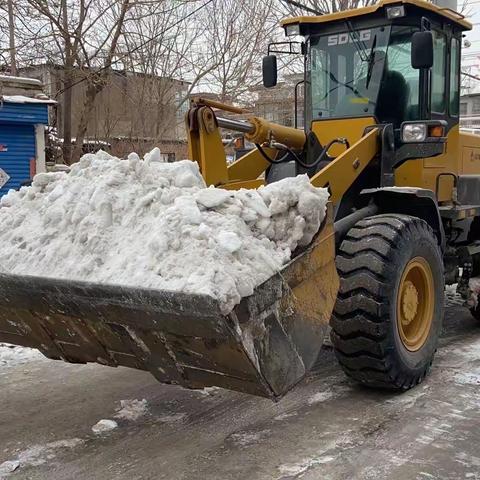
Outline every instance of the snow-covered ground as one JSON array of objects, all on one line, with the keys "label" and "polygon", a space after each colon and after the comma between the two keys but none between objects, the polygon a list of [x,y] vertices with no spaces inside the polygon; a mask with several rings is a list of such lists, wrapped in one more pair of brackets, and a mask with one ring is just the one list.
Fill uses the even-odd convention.
[{"label": "snow-covered ground", "polygon": [[178,480],[306,480],[331,479],[382,480],[386,478],[421,480],[480,479],[479,433],[478,424],[480,401],[480,343],[478,325],[465,308],[454,305],[446,309],[445,332],[430,375],[420,386],[402,394],[361,389],[342,374],[331,350],[324,350],[314,372],[277,403],[227,390],[189,391],[176,386],[159,384],[149,375],[126,369],[115,369],[99,366],[68,365],[60,362],[43,362],[35,369],[6,369],[5,375],[0,375],[0,479],[58,480],[84,478],[127,480],[138,478]]}]

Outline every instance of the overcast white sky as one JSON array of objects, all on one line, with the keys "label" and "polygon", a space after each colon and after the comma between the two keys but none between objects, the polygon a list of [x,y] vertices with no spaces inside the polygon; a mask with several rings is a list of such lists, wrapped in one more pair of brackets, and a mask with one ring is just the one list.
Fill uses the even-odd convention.
[{"label": "overcast white sky", "polygon": [[[472,31],[466,32],[466,36],[465,38],[471,42],[471,46],[467,48],[464,46],[462,54],[462,67],[463,71],[470,71],[470,73],[480,76],[480,0],[458,0],[458,11],[462,11],[462,9],[465,5],[465,12],[467,15],[467,19],[474,24]],[[480,81],[470,80],[470,85],[475,87],[475,90],[480,90]]]}]

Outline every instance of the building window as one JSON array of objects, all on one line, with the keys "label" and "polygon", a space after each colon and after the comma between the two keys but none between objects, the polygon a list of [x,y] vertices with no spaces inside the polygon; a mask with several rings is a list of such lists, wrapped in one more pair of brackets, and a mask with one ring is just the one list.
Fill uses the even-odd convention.
[{"label": "building window", "polygon": [[180,120],[184,120],[183,119],[189,108],[189,104],[188,100],[185,99],[187,95],[188,94],[184,91],[179,91],[175,92],[175,102],[177,110],[177,115]]},{"label": "building window", "polygon": [[175,162],[176,158],[176,157],[175,153],[171,153],[169,152],[167,153],[161,153],[162,161],[170,163]]},{"label": "building window", "polygon": [[460,105],[460,115],[462,116],[466,116],[467,114],[467,102],[461,102]]},{"label": "building window", "polygon": [[477,97],[473,97],[472,102],[472,114],[480,114],[480,96],[475,96]]}]

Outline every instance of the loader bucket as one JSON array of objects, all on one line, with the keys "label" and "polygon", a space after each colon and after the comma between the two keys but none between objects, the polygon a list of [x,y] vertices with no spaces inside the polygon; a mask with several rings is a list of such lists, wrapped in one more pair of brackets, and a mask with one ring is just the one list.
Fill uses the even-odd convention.
[{"label": "loader bucket", "polygon": [[0,275],[0,341],[39,349],[46,357],[76,363],[94,362],[111,366],[124,366],[149,371],[161,382],[177,384],[190,388],[216,386],[275,399],[283,395],[305,376],[314,363],[321,347],[338,290],[338,280],[334,260],[335,250],[332,217],[331,207],[321,230],[310,246],[299,254],[278,273],[256,288],[254,294],[243,299],[230,314],[223,315],[215,299],[200,295],[17,275]]}]

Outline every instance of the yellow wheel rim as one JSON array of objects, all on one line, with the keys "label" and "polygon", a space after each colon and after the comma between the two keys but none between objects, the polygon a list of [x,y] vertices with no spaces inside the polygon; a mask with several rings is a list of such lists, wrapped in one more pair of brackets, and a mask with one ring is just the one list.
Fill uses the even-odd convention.
[{"label": "yellow wheel rim", "polygon": [[414,257],[406,266],[401,278],[398,291],[397,302],[397,325],[400,337],[406,349],[410,351],[417,351],[423,346],[428,337],[433,319],[435,299],[433,275],[429,264],[423,257]]}]

